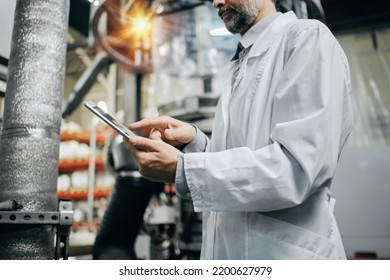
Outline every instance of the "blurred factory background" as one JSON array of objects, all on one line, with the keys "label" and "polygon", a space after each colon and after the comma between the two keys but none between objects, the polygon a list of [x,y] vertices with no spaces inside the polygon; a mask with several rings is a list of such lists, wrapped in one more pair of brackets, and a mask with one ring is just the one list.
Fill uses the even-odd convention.
[{"label": "blurred factory background", "polygon": [[[69,256],[75,258],[89,258],[96,235],[110,198],[115,180],[115,166],[107,166],[107,153],[115,135],[82,106],[84,99],[93,100],[126,124],[144,117],[151,117],[162,114],[193,122],[205,132],[211,133],[214,111],[218,98],[219,68],[232,58],[239,38],[228,33],[212,5],[212,1],[190,0],[133,1],[129,0],[70,0],[66,43],[65,72],[61,102],[61,133],[56,191],[60,199],[72,201],[73,221],[67,243]],[[373,0],[369,2],[360,0],[281,0],[277,3],[281,11],[293,10],[302,18],[316,18],[324,21],[340,42],[348,57],[351,70],[355,128],[340,159],[332,190],[337,202],[335,211],[348,259],[365,258],[390,259],[390,147],[390,2],[386,0]],[[143,224],[137,237],[136,256],[142,259],[193,259],[198,257],[201,239],[201,217],[192,212],[190,203],[176,198],[173,185],[165,185],[151,193],[143,218]],[[11,50],[12,32],[14,25],[16,0],[0,0],[0,129],[5,111],[5,99]],[[5,179],[0,181],[0,204],[7,186]],[[0,162],[5,160],[4,154],[0,154]],[[138,17],[148,21],[137,21]]]}]

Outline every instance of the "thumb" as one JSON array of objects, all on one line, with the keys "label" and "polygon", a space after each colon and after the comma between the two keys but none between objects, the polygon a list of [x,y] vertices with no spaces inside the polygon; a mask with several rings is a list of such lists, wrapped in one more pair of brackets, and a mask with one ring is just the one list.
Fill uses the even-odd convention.
[{"label": "thumb", "polygon": [[166,139],[171,140],[176,140],[177,137],[175,129],[167,129],[164,131],[164,135]]},{"label": "thumb", "polygon": [[158,147],[158,144],[162,142],[158,140],[149,139],[144,137],[140,137],[136,136],[138,137],[131,137],[129,140],[130,144],[136,148],[142,150],[151,152],[153,151],[157,151]]},{"label": "thumb", "polygon": [[159,130],[155,129],[152,129],[149,135],[149,138],[155,140],[162,140],[162,134]]},{"label": "thumb", "polygon": [[196,128],[191,127],[193,126],[188,125],[188,127],[172,128],[166,129],[164,132],[164,136],[165,138],[173,143],[187,144],[187,143],[191,142],[193,138],[194,138],[196,133],[191,132],[192,128],[195,132]]}]

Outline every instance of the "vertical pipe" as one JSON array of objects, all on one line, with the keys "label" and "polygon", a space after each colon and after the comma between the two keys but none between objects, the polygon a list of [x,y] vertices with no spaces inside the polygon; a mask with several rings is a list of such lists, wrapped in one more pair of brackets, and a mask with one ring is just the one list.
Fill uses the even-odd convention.
[{"label": "vertical pipe", "polygon": [[135,115],[136,121],[138,121],[142,119],[142,86],[143,74],[139,73],[136,74],[136,108]]},{"label": "vertical pipe", "polygon": [[[53,211],[57,210],[57,187],[59,144],[59,136],[61,121],[61,105],[65,68],[69,4],[69,0],[18,0],[16,5],[8,72],[8,80],[5,101],[3,129],[0,141],[0,201],[14,199],[25,207],[21,211],[35,211],[40,212]],[[0,259],[54,259],[54,228],[50,226],[35,226],[9,225],[0,227]]]}]

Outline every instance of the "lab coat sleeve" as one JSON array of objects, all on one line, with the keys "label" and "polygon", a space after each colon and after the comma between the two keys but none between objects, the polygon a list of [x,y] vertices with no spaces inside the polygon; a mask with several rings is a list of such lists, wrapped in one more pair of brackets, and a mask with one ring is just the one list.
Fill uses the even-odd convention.
[{"label": "lab coat sleeve", "polygon": [[207,150],[209,144],[209,140],[207,136],[200,130],[195,126],[197,133],[194,139],[183,148],[182,151],[183,153],[196,152],[203,152]]},{"label": "lab coat sleeve", "polygon": [[180,198],[185,199],[191,199],[191,194],[188,187],[185,176],[184,169],[184,164],[183,153],[196,152],[205,152],[209,144],[209,140],[207,136],[195,126],[197,133],[194,139],[183,148],[182,153],[180,153],[178,157],[175,177],[175,181],[176,193]]},{"label": "lab coat sleeve", "polygon": [[340,152],[352,128],[352,119],[349,96],[350,88],[348,64],[341,49],[331,33],[325,26],[314,24],[308,27],[292,29],[290,33],[290,47],[285,55],[284,71],[271,83],[276,83],[271,121],[270,144],[253,150],[247,147],[243,147],[212,153],[189,154],[183,156],[186,180],[191,193],[195,211],[255,211],[264,212],[289,208],[303,203],[307,197],[320,188],[329,187],[334,174]]}]

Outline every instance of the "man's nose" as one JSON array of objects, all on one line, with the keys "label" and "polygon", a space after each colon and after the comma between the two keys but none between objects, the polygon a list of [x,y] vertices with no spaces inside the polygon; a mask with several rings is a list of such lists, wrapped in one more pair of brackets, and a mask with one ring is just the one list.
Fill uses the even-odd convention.
[{"label": "man's nose", "polygon": [[222,7],[225,3],[225,0],[214,0],[213,3],[214,8],[218,8]]}]

